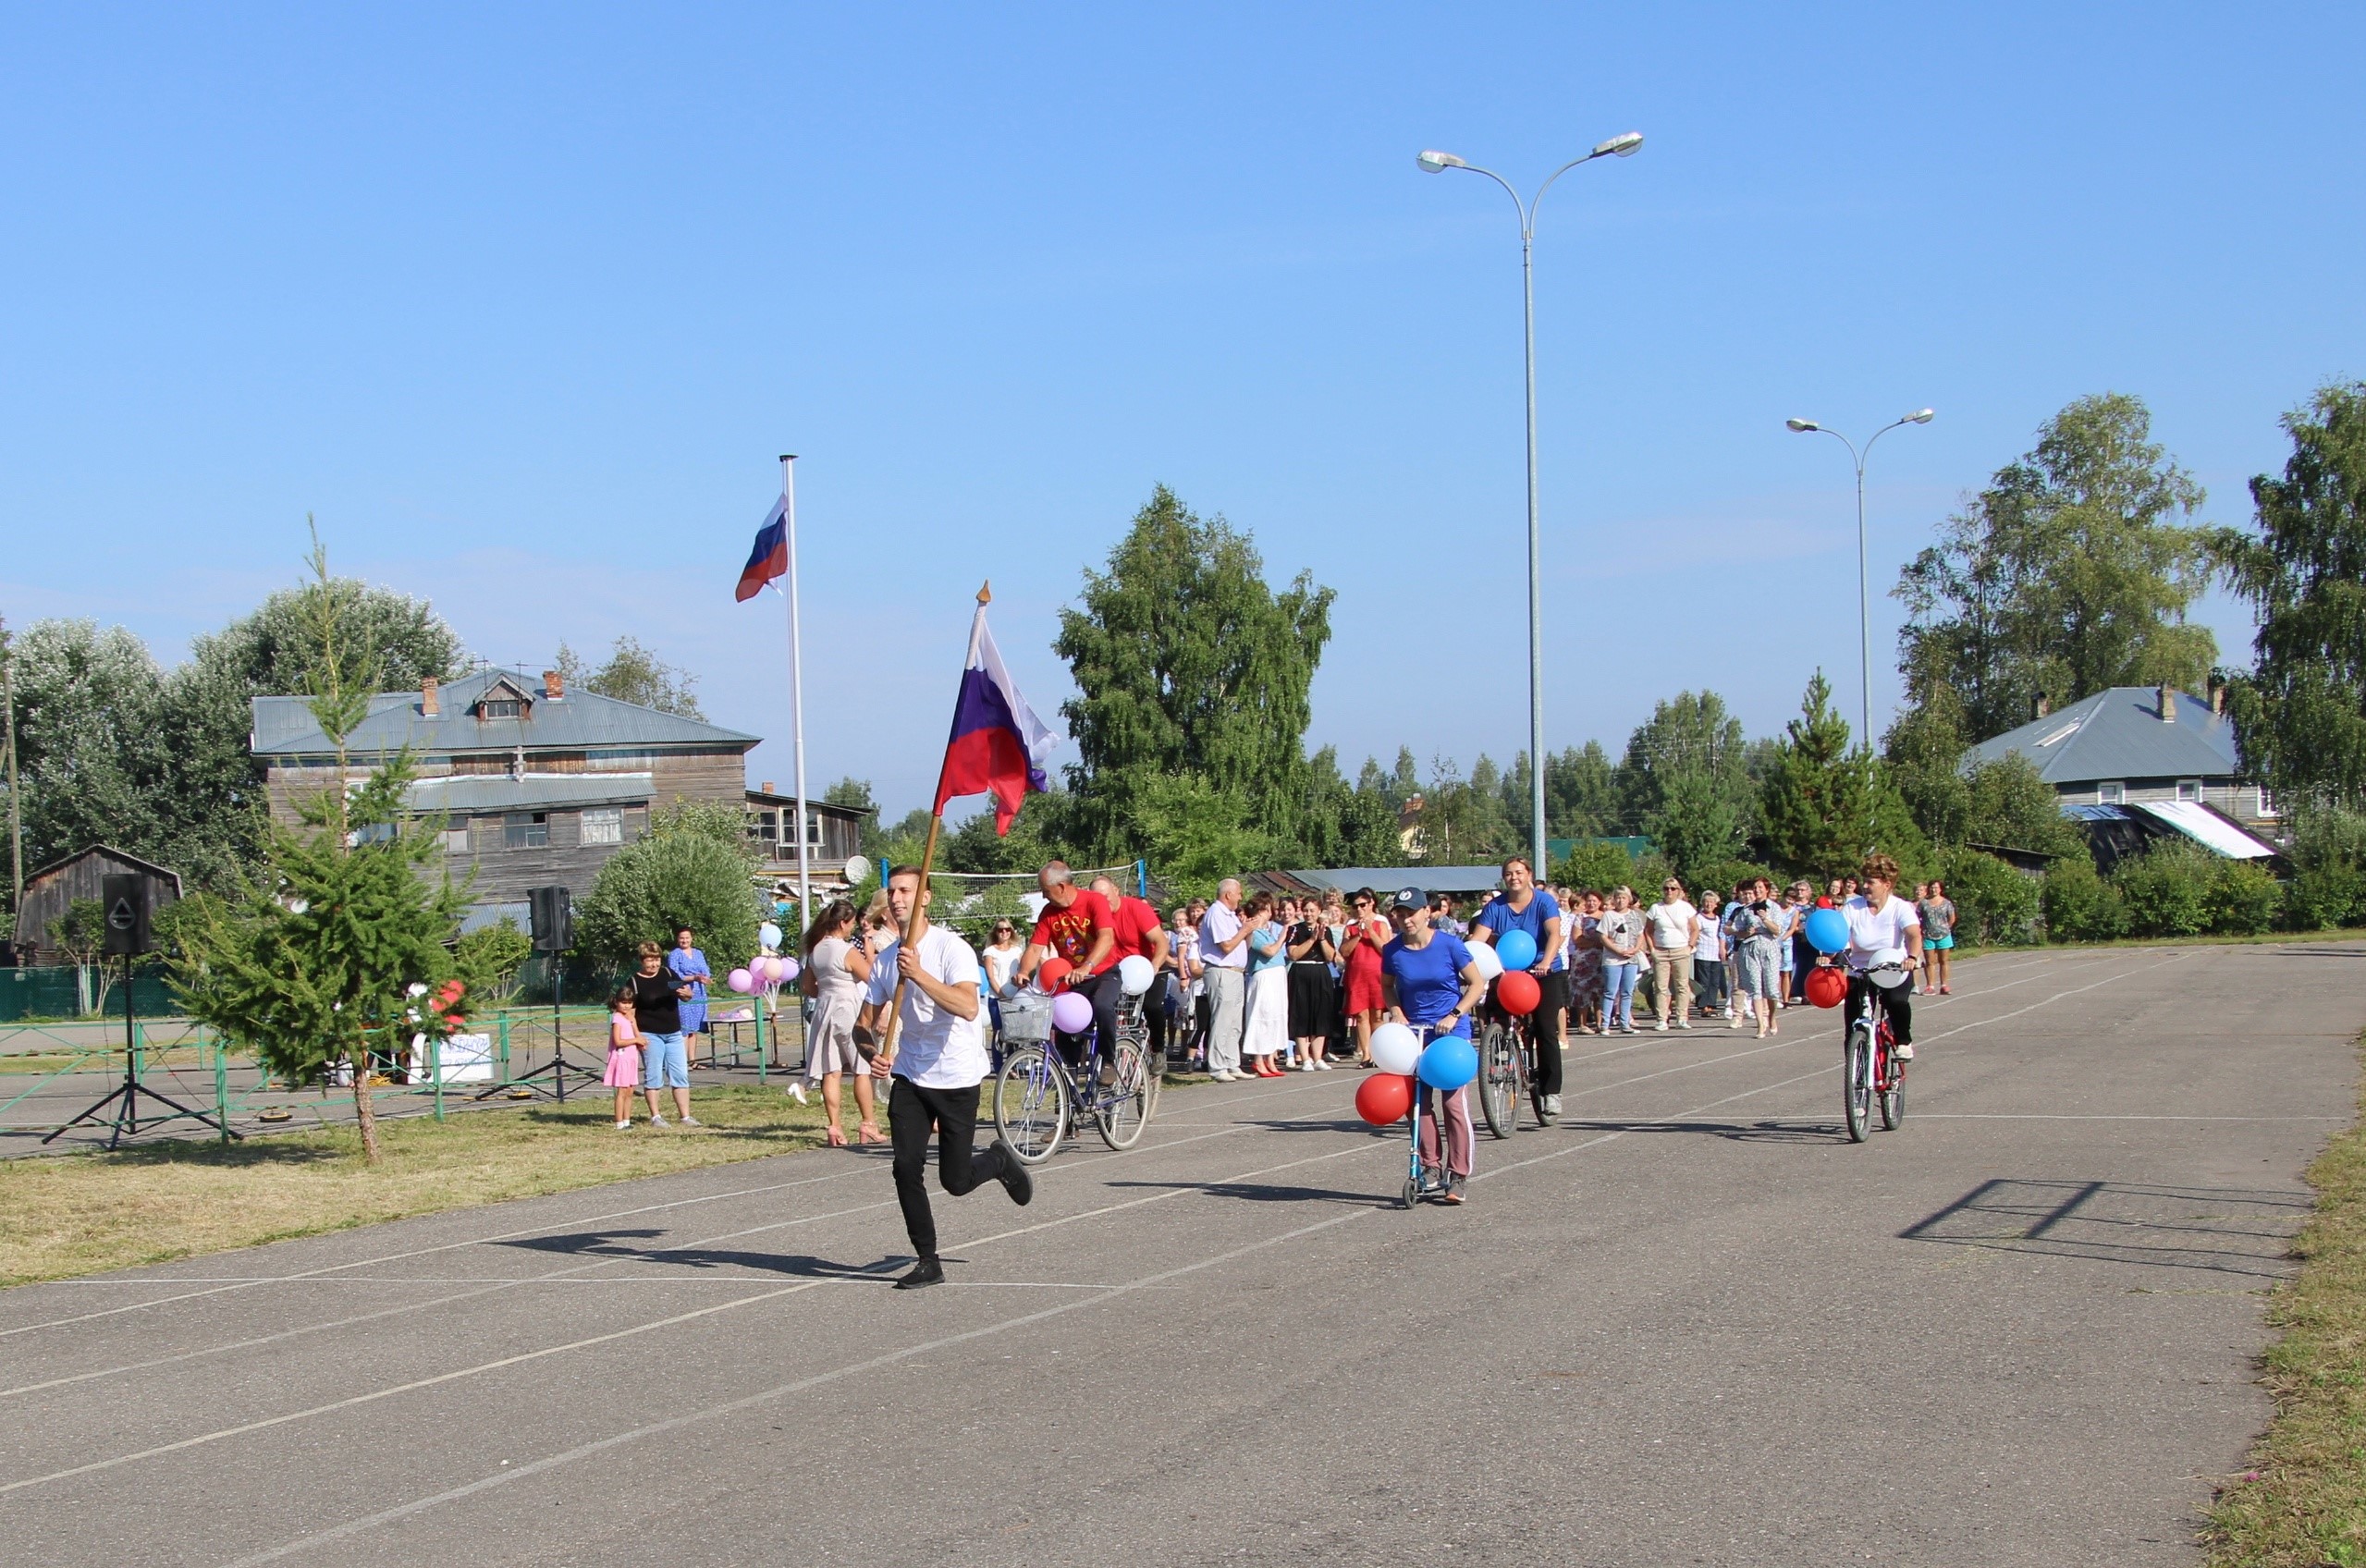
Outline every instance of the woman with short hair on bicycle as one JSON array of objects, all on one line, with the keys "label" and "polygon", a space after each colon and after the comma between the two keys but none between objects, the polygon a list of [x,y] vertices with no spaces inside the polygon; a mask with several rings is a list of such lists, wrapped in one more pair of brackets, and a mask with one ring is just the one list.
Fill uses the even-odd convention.
[{"label": "woman with short hair on bicycle", "polygon": [[[1919,915],[1911,902],[1895,895],[1898,864],[1885,853],[1869,855],[1859,868],[1864,893],[1852,898],[1841,908],[1848,928],[1848,939],[1841,953],[1849,975],[1844,1028],[1851,1027],[1876,999],[1891,1024],[1895,1060],[1912,1060],[1911,1000],[1914,971],[1919,964],[1922,940]],[[1884,970],[1899,974],[1894,984],[1882,984],[1874,977]]]},{"label": "woman with short hair on bicycle", "polygon": [[[1399,935],[1383,952],[1383,975],[1390,1011],[1395,1020],[1418,1029],[1427,1040],[1450,1035],[1470,1038],[1472,1015],[1485,995],[1489,981],[1460,936],[1433,928],[1430,906],[1418,888],[1404,888],[1393,896],[1393,911],[1403,918]],[[1448,1205],[1461,1206],[1473,1165],[1475,1136],[1465,1086],[1447,1093],[1416,1083],[1421,1159],[1426,1171],[1443,1174],[1445,1186],[1438,1195]]]}]

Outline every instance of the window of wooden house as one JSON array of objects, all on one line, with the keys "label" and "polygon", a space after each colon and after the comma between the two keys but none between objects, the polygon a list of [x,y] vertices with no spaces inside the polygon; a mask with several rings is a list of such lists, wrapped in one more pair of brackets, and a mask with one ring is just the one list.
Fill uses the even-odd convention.
[{"label": "window of wooden house", "polygon": [[623,841],[623,811],[619,808],[591,808],[582,812],[581,817],[581,843],[587,845],[620,845]]},{"label": "window of wooden house", "polygon": [[470,829],[465,826],[444,828],[441,834],[442,847],[447,853],[459,854],[468,854],[471,845]]},{"label": "window of wooden house", "polygon": [[549,841],[547,813],[509,813],[504,816],[504,848],[508,850],[546,848]]},{"label": "window of wooden house", "polygon": [[2179,802],[2199,802],[2203,800],[2203,783],[2200,778],[2178,779],[2176,786],[2176,797]]},{"label": "window of wooden house", "polygon": [[479,703],[479,717],[485,719],[503,718],[515,718],[521,716],[523,704],[517,698],[493,698],[489,697]]},{"label": "window of wooden house", "polygon": [[2096,802],[2103,804],[2120,804],[2125,802],[2126,789],[2124,781],[2103,781],[2096,786]]}]

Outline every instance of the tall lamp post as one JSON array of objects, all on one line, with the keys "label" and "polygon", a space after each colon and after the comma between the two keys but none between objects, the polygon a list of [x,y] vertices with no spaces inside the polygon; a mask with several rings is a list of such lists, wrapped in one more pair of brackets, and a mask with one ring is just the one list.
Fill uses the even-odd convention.
[{"label": "tall lamp post", "polygon": [[1533,197],[1524,201],[1515,188],[1499,175],[1450,153],[1433,150],[1420,152],[1416,162],[1422,171],[1434,174],[1460,168],[1490,178],[1513,198],[1521,226],[1524,307],[1527,512],[1527,545],[1532,837],[1532,864],[1539,879],[1550,876],[1546,811],[1542,679],[1540,559],[1538,472],[1532,250],[1536,209],[1545,191],[1572,168],[1605,156],[1626,157],[1639,149],[1645,138],[1632,131],[1604,141],[1586,154],[1561,166],[1543,181]]},{"label": "tall lamp post", "polygon": [[1865,498],[1865,467],[1874,443],[1889,431],[1906,424],[1927,424],[1935,417],[1935,410],[1925,408],[1904,416],[1879,430],[1859,447],[1842,434],[1812,421],[1796,418],[1787,419],[1784,427],[1795,433],[1824,433],[1841,440],[1850,452],[1856,473],[1859,567],[1861,741],[1870,752],[1873,747],[1870,689],[1870,625]]}]

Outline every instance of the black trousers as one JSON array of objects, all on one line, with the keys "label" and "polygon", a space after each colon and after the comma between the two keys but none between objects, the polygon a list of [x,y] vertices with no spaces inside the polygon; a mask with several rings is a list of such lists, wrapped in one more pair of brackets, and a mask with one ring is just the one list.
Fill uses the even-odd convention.
[{"label": "black trousers", "polygon": [[1167,1003],[1172,979],[1172,972],[1161,969],[1155,976],[1145,997],[1144,1009],[1146,1040],[1153,1064],[1160,1063],[1168,1053],[1171,1032]]},{"label": "black trousers", "polygon": [[[1072,984],[1068,988],[1089,998],[1094,1013],[1093,1030],[1097,1035],[1102,1063],[1115,1065],[1117,1043],[1117,1012],[1122,995],[1122,978],[1114,967],[1081,984]],[[1072,1071],[1079,1069],[1083,1060],[1085,1035],[1055,1032],[1054,1037],[1060,1054]]]},{"label": "black trousers", "polygon": [[940,1182],[946,1193],[959,1196],[986,1182],[999,1179],[1003,1170],[999,1147],[977,1153],[973,1146],[980,1096],[980,1085],[956,1089],[926,1089],[900,1075],[893,1079],[889,1106],[896,1192],[915,1256],[926,1259],[937,1256],[938,1237],[926,1182],[930,1131],[936,1132]]},{"label": "black trousers", "polygon": [[1560,1095],[1563,1085],[1562,1012],[1570,1003],[1572,992],[1568,972],[1562,969],[1539,977],[1540,996],[1539,1006],[1527,1018],[1527,1032],[1534,1047],[1537,1063],[1537,1092],[1546,1095]]},{"label": "black trousers", "polygon": [[1851,974],[1845,1007],[1845,1028],[1852,1025],[1864,1012],[1870,998],[1877,998],[1888,1017],[1895,1041],[1900,1045],[1911,1044],[1911,996],[1914,979],[1909,972],[1908,977],[1895,986],[1884,988],[1877,986],[1866,975]]}]

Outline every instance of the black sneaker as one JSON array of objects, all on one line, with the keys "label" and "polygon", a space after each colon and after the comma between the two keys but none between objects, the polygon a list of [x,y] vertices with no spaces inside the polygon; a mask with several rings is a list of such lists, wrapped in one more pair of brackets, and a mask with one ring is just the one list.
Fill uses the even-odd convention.
[{"label": "black sneaker", "polygon": [[991,1146],[1000,1161],[999,1180],[1015,1204],[1024,1207],[1031,1202],[1034,1192],[1032,1175],[1006,1140],[998,1137]]},{"label": "black sneaker", "polygon": [[1441,1195],[1441,1202],[1451,1206],[1462,1206],[1465,1200],[1465,1178],[1454,1176],[1449,1180]]},{"label": "black sneaker", "polygon": [[921,1258],[911,1270],[895,1281],[893,1288],[900,1291],[921,1289],[944,1282],[945,1277],[940,1261],[934,1256]]}]

